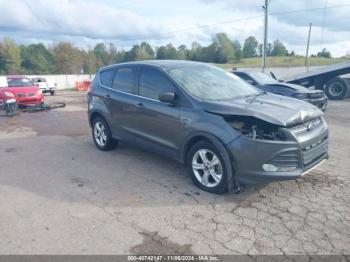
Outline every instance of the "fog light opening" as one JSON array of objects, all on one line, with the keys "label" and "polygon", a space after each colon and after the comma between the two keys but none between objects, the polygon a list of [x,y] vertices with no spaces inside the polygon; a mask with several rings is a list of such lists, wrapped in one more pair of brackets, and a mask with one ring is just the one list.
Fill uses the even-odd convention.
[{"label": "fog light opening", "polygon": [[280,167],[273,164],[263,164],[263,166],[262,167],[264,171],[273,172],[278,172],[276,171],[283,172],[291,172],[297,169],[297,167],[295,166],[285,166]]},{"label": "fog light opening", "polygon": [[262,166],[264,171],[274,172],[278,171],[278,167],[272,164],[263,164],[263,166]]}]

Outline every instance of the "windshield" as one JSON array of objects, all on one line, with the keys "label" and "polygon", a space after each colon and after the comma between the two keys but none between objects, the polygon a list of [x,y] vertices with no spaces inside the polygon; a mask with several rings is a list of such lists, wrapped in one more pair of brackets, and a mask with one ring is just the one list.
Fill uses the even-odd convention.
[{"label": "windshield", "polygon": [[254,87],[248,84],[236,76],[226,71],[210,65],[196,65],[192,66],[169,69],[168,72],[184,89],[194,96],[204,100],[228,100],[240,97],[254,95],[260,93]]},{"label": "windshield", "polygon": [[23,87],[34,86],[34,85],[29,79],[23,78],[10,78],[6,81],[8,82],[8,86],[11,87]]},{"label": "windshield", "polygon": [[259,84],[264,85],[273,84],[277,84],[278,82],[273,78],[263,73],[259,72],[252,72],[248,74]]}]

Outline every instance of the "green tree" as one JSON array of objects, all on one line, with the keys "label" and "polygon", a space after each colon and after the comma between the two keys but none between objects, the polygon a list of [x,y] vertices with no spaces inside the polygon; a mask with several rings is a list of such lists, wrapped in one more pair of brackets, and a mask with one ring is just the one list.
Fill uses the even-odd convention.
[{"label": "green tree", "polygon": [[177,58],[180,60],[185,60],[189,59],[189,51],[186,46],[187,45],[180,45],[177,49]]},{"label": "green tree", "polygon": [[193,61],[200,61],[200,56],[202,52],[202,47],[199,43],[195,42],[194,41],[191,45],[191,50],[189,52],[189,59]]},{"label": "green tree", "polygon": [[156,58],[159,59],[177,59],[177,51],[175,47],[171,44],[169,44],[165,46],[159,46],[161,47],[157,48],[156,54]]},{"label": "green tree", "polygon": [[198,59],[198,61],[207,62],[217,62],[218,58],[218,52],[217,42],[216,44],[215,42],[210,45],[206,47],[201,48],[200,51]]},{"label": "green tree", "polygon": [[81,70],[83,70],[83,56],[80,50],[79,49],[74,47],[71,43],[67,42],[60,42],[52,50],[54,58],[54,63],[55,73],[64,74],[80,74]]},{"label": "green tree", "polygon": [[246,58],[255,57],[257,56],[257,52],[258,42],[254,36],[249,36],[245,41],[243,47],[243,57]]},{"label": "green tree", "polygon": [[142,42],[141,45],[134,45],[131,49],[131,50],[125,53],[125,58],[124,60],[128,61],[143,60],[147,60],[154,59],[154,51],[152,47],[146,42]]},{"label": "green tree", "polygon": [[167,51],[165,46],[161,46],[157,48],[156,51],[156,59],[163,60],[163,59],[167,59]]},{"label": "green tree", "polygon": [[[270,56],[271,54],[272,49],[273,47],[272,43],[267,43],[267,56]],[[263,44],[259,44],[258,49],[259,51],[258,55],[261,56],[263,55]]]},{"label": "green tree", "polygon": [[285,46],[282,42],[278,40],[274,40],[273,43],[273,47],[271,52],[271,56],[286,56],[288,53],[288,51]]},{"label": "green tree", "polygon": [[21,60],[20,49],[12,39],[8,38],[4,38],[3,42],[0,47],[0,71],[2,71],[7,74],[16,74],[21,73]]},{"label": "green tree", "polygon": [[107,65],[110,63],[110,56],[106,46],[104,43],[98,43],[94,48],[94,50],[93,51],[97,59],[100,66]]},{"label": "green tree", "polygon": [[317,53],[317,57],[331,58],[332,57],[330,51],[329,51],[325,48],[323,48],[322,51]]},{"label": "green tree", "polygon": [[145,60],[154,59],[155,55],[155,51],[154,50],[149,43],[145,42],[142,42],[140,47],[141,49],[140,60]]},{"label": "green tree", "polygon": [[235,59],[235,50],[233,42],[229,39],[226,33],[218,33],[214,36],[213,41],[216,46],[216,56],[213,61],[207,61],[210,62],[222,63],[233,62]]},{"label": "green tree", "polygon": [[240,61],[243,57],[243,53],[241,45],[238,40],[234,40],[236,41],[233,41],[233,44],[235,52],[235,59],[236,61]]},{"label": "green tree", "polygon": [[114,44],[112,43],[109,44],[108,55],[109,55],[108,60],[108,64],[114,64],[118,62],[118,53],[116,48]]},{"label": "green tree", "polygon": [[23,45],[20,46],[20,53],[22,61],[21,65],[24,71],[29,74],[47,74],[53,72],[53,56],[49,50],[41,43],[37,44],[31,44],[27,46]]},{"label": "green tree", "polygon": [[89,50],[87,51],[82,51],[82,62],[83,70],[85,74],[95,74],[99,66],[98,61],[93,51]]}]

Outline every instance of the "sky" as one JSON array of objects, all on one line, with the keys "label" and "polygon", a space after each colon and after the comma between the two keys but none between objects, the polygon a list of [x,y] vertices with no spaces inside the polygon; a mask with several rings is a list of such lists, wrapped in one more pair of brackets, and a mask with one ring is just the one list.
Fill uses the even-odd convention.
[{"label": "sky", "polygon": [[[7,36],[19,43],[25,44],[41,42],[49,46],[61,41],[70,41],[76,46],[82,48],[92,48],[97,42],[114,43],[118,49],[128,49],[133,45],[145,40],[155,47],[171,43],[176,47],[185,43],[189,48],[194,40],[202,45],[209,44],[214,34],[220,32],[226,32],[231,39],[236,39],[243,44],[245,38],[251,35],[255,36],[259,42],[263,42],[263,0],[113,0],[0,0],[0,40]],[[269,30],[268,39],[270,43],[277,38],[284,43],[290,51],[294,50],[297,54],[305,54],[309,24],[313,23],[311,36],[310,53],[315,54],[323,48],[330,50],[333,56],[341,56],[350,54],[350,0],[269,0]]]}]

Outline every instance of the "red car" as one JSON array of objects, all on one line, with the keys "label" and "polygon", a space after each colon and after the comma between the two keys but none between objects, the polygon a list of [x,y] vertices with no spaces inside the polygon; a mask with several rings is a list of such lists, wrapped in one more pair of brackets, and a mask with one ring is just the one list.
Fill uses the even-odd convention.
[{"label": "red car", "polygon": [[18,106],[38,106],[44,104],[44,96],[42,92],[37,85],[33,84],[28,78],[20,76],[8,76],[7,79],[8,86],[6,87],[0,88],[0,99],[6,99],[8,93],[12,93],[17,102]]}]

